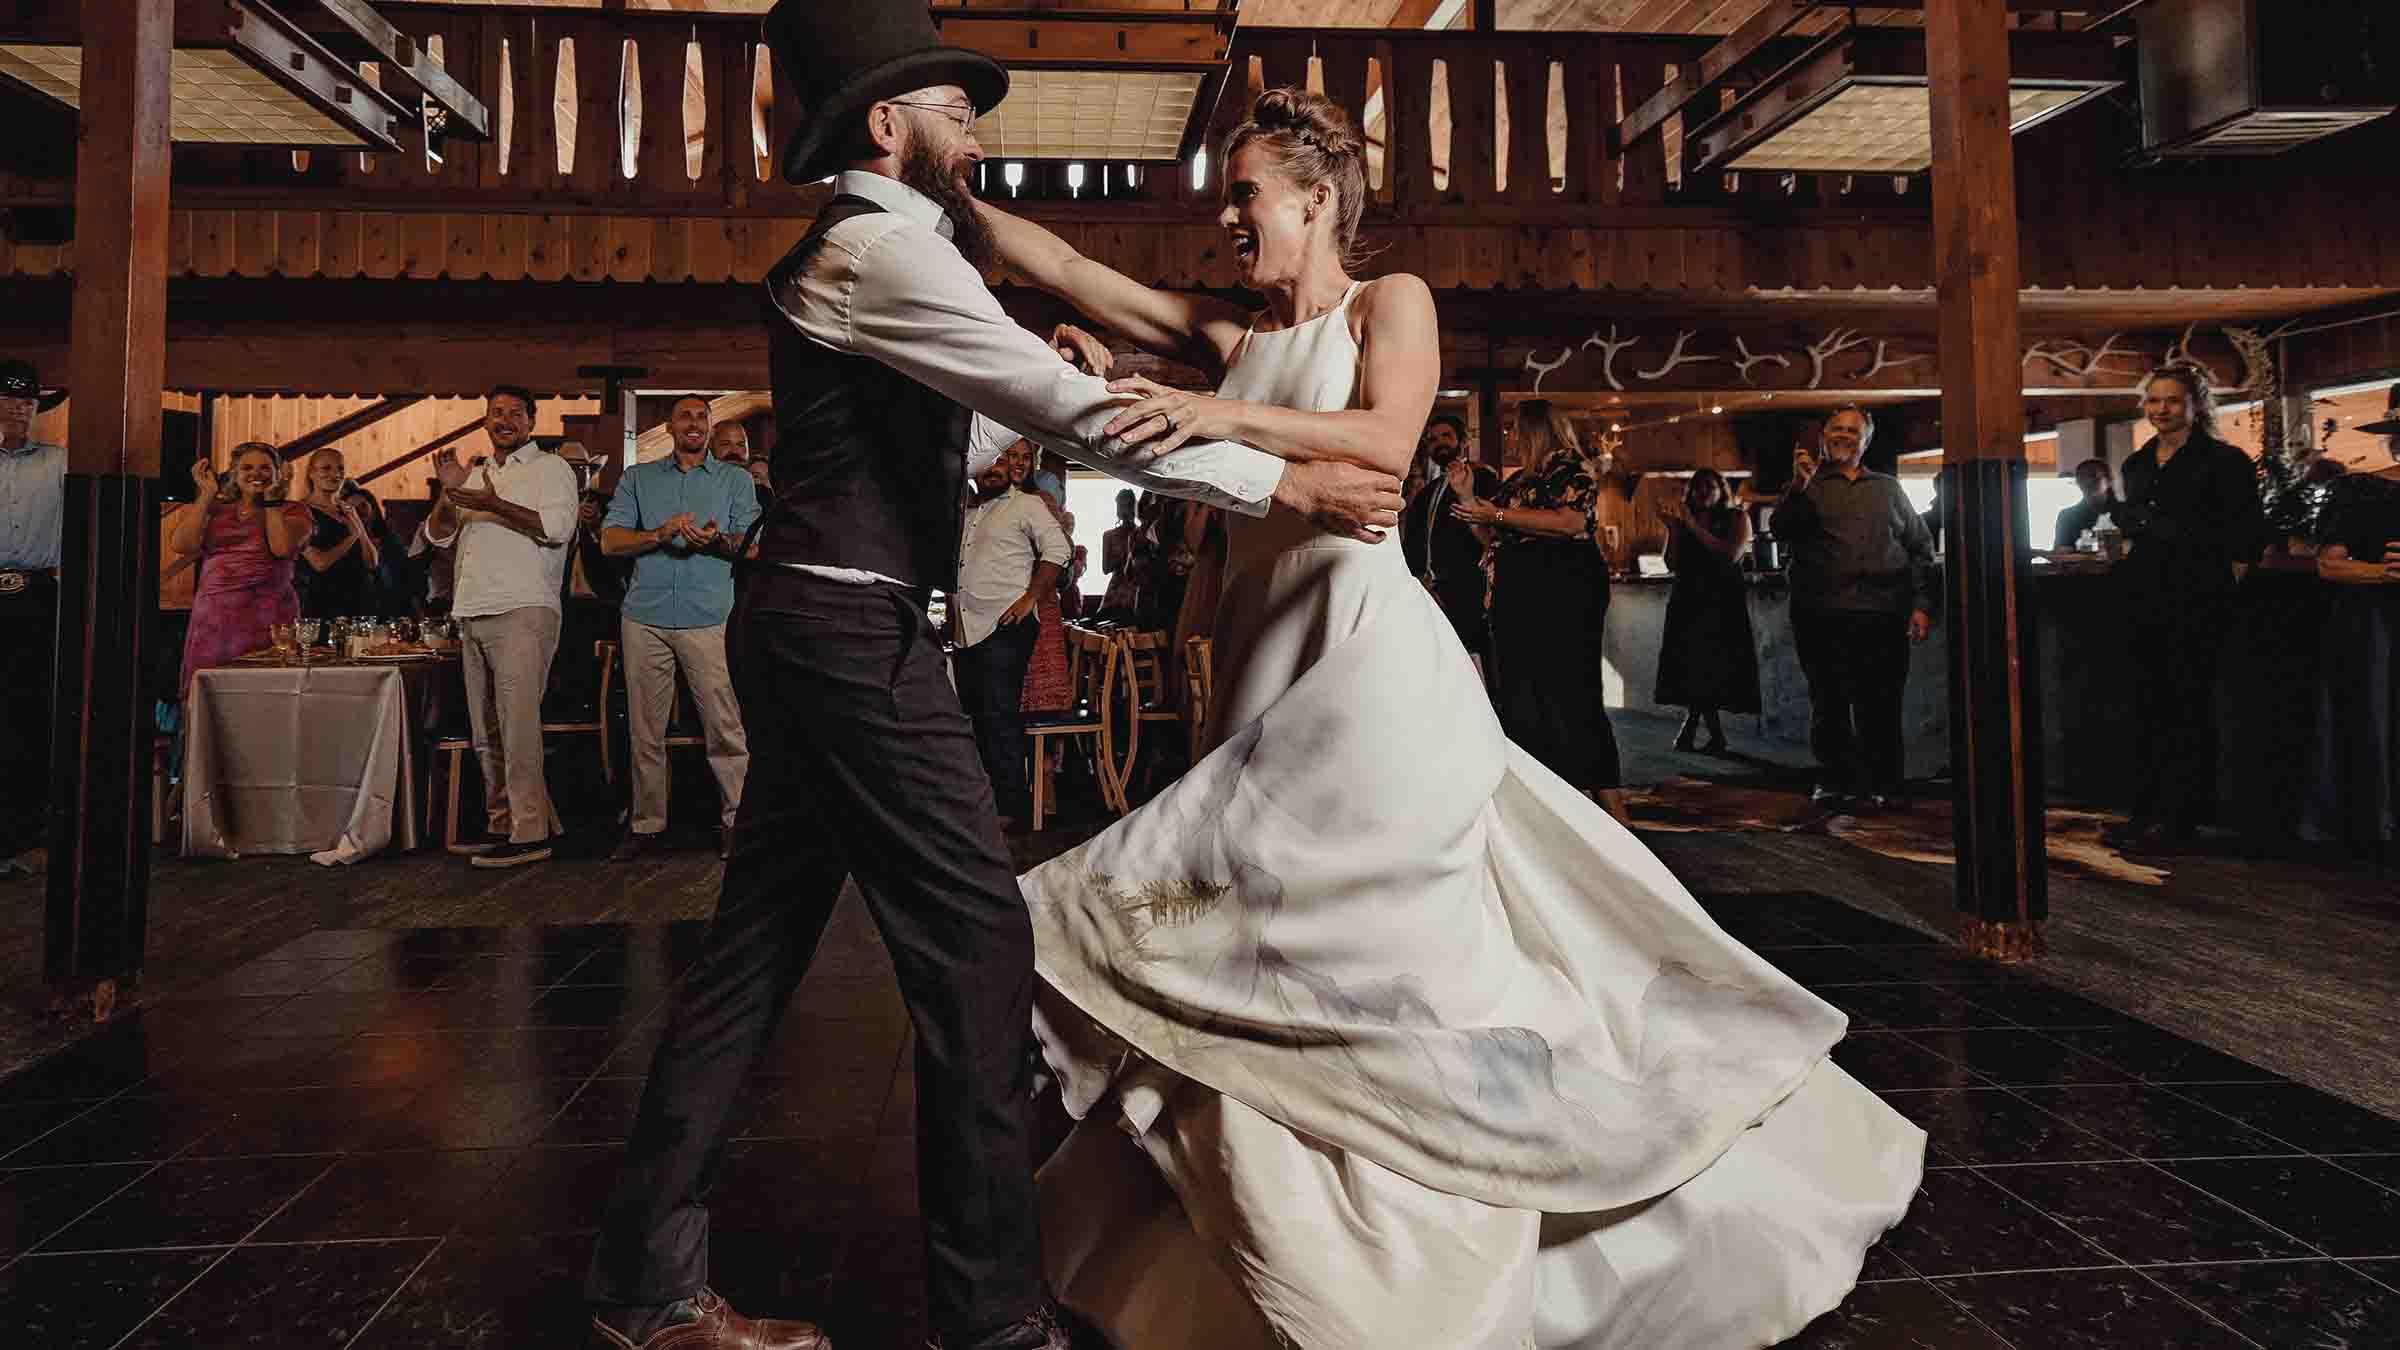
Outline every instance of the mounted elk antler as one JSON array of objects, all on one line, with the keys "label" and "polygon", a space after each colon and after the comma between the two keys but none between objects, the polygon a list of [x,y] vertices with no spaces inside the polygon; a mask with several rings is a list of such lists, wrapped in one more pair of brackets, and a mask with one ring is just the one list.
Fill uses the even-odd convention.
[{"label": "mounted elk antler", "polygon": [[1754,355],[1747,349],[1745,340],[1737,335],[1736,344],[1738,357],[1734,361],[1745,385],[1755,384],[1750,372],[1752,368],[1759,365],[1769,363],[1788,368],[1791,363],[1791,357],[1773,353]]},{"label": "mounted elk antler", "polygon": [[[2098,375],[2112,373],[2106,364],[2112,357],[2140,356],[2134,351],[2119,349],[2116,344],[2122,333],[2111,333],[2097,349],[2078,343],[2062,343],[2054,351],[2047,343],[2039,343],[2028,349],[2025,361],[2042,360],[2060,372],[2077,379],[2088,379]],[[2125,371],[2120,366],[2113,373],[2139,373]]]},{"label": "mounted elk antler", "polygon": [[2239,355],[2244,367],[2242,383],[2238,387],[2218,386],[2219,393],[2272,391],[2275,372],[2269,339],[2253,330],[2227,326],[2222,331]]},{"label": "mounted elk antler", "polygon": [[1837,327],[1829,332],[1820,342],[1809,346],[1806,350],[1812,362],[1812,376],[1806,388],[1814,390],[1820,388],[1826,371],[1826,363],[1833,356],[1850,349],[1864,345],[1868,340],[1863,334],[1851,329]]},{"label": "mounted elk antler", "polygon": [[1537,395],[1541,392],[1542,380],[1550,373],[1568,363],[1580,348],[1570,343],[1555,360],[1546,363],[1538,361],[1530,350],[1525,356],[1524,368],[1534,374],[1531,392]]},{"label": "mounted elk antler", "polygon": [[2168,347],[2162,358],[2161,364],[2165,366],[2186,365],[2194,368],[2206,375],[2212,387],[2221,389],[2227,387],[2224,379],[2211,366],[2195,357],[2190,344],[2198,324],[2192,323],[2187,326],[2177,341]]},{"label": "mounted elk antler", "polygon": [[1727,359],[1721,356],[1702,354],[1687,355],[1685,350],[1689,341],[1695,334],[1688,331],[1679,331],[1670,354],[1664,364],[1655,369],[1636,372],[1637,378],[1647,381],[1657,380],[1681,365],[1712,362]]},{"label": "mounted elk antler", "polygon": [[1597,332],[1583,342],[1584,347],[1599,347],[1603,352],[1602,374],[1611,389],[1622,392],[1624,387],[1615,374],[1613,368],[1613,361],[1618,353],[1639,343],[1640,338],[1618,339],[1616,325],[1612,324],[1607,338],[1603,339]]},{"label": "mounted elk antler", "polygon": [[1862,381],[1868,380],[1885,370],[1903,368],[1935,359],[1931,353],[1894,359],[1887,356],[1889,340],[1877,340],[1874,344],[1873,364],[1856,378]]}]

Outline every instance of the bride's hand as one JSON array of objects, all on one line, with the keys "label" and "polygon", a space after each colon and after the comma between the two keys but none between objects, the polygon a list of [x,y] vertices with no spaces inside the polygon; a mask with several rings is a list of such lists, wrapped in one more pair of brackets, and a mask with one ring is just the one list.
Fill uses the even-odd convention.
[{"label": "bride's hand", "polygon": [[1233,435],[1236,402],[1174,389],[1135,375],[1109,383],[1110,393],[1137,395],[1140,400],[1120,410],[1104,429],[1105,435],[1118,441],[1127,467],[1143,468],[1191,439],[1227,439]]}]

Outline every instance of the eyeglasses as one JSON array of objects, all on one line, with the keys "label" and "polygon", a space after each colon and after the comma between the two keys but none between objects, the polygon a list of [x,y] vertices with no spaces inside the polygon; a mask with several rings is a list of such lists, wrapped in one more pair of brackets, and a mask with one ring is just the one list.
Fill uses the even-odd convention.
[{"label": "eyeglasses", "polygon": [[965,134],[972,135],[978,115],[973,106],[964,107],[943,103],[902,100],[887,100],[893,106],[916,108],[939,112],[957,124]]}]

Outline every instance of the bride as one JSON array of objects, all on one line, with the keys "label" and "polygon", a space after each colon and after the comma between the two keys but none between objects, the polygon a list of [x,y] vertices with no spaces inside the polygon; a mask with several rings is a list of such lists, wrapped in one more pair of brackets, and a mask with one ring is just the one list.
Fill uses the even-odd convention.
[{"label": "bride", "polygon": [[[1122,1346],[1146,1350],[1758,1347],[1789,1337],[1853,1287],[1866,1249],[1901,1216],[1920,1179],[1925,1136],[1826,1059],[1846,1020],[1724,934],[1630,833],[1504,737],[1455,631],[1407,569],[1397,539],[1338,539],[1280,513],[1231,521],[1208,754],[1166,792],[1098,837],[1024,876],[1042,979],[1036,1027],[1076,1127],[1041,1175],[1049,1274],[1060,1297]],[[1265,93],[1225,146],[1223,225],[1244,284],[1268,302],[1255,316],[1217,299],[1150,289],[1085,258],[1042,228],[984,206],[1008,266],[1144,347],[1221,377],[1215,398],[1132,380],[1113,431],[1160,451],[1193,436],[1237,439],[1292,460],[1331,456],[1401,475],[1431,404],[1440,367],[1435,305],[1419,277],[1352,278],[1365,185],[1360,138],[1342,109],[1319,95],[1286,88]]]}]

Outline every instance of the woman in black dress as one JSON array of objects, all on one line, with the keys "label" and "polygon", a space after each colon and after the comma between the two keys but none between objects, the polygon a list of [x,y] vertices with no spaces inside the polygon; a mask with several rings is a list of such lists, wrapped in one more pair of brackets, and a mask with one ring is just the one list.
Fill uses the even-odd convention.
[{"label": "woman in black dress", "polygon": [[381,558],[378,543],[353,503],[344,499],[346,465],[341,450],[327,447],[309,456],[305,477],[308,490],[305,500],[313,527],[301,550],[303,565],[295,570],[295,584],[300,596],[302,617],[311,619],[370,615],[373,602],[373,574]]},{"label": "woman in black dress", "polygon": [[1606,560],[1595,546],[1598,487],[1569,420],[1545,400],[1529,400],[1519,406],[1516,423],[1517,457],[1526,465],[1505,482],[1491,502],[1463,495],[1451,507],[1454,516],[1493,531],[1494,571],[1490,616],[1495,707],[1508,738],[1623,822],[1626,818],[1618,750],[1603,702],[1603,637],[1610,590]]},{"label": "woman in black dress", "polygon": [[2322,757],[2303,816],[2303,833],[2314,840],[2343,843],[2389,861],[2400,847],[2400,434],[2388,441],[2396,462],[2376,473],[2354,471],[2332,482],[2320,518],[2319,576],[2340,585],[2327,614],[2318,747]]},{"label": "woman in black dress", "polygon": [[1719,711],[1756,714],[1761,706],[1752,630],[1747,610],[1747,587],[1737,561],[1749,544],[1750,528],[1745,513],[1732,504],[1726,480],[1713,468],[1695,471],[1679,503],[1663,510],[1668,529],[1666,559],[1674,575],[1659,657],[1654,702],[1689,709],[1674,746],[1690,751],[1704,722],[1709,735],[1705,752],[1722,752],[1725,742]]}]

